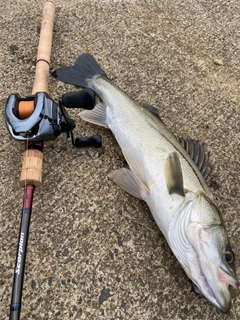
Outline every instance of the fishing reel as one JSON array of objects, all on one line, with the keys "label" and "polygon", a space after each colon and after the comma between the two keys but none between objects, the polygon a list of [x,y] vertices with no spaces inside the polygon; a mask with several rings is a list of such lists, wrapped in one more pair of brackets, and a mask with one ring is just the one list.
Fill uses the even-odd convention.
[{"label": "fishing reel", "polygon": [[13,138],[20,141],[48,141],[55,140],[62,133],[65,144],[70,135],[71,135],[72,144],[77,147],[87,147],[91,146],[96,148],[101,147],[101,136],[97,135],[89,137],[85,137],[74,139],[72,131],[75,127],[75,122],[68,114],[65,108],[76,108],[93,109],[95,102],[95,93],[89,89],[83,89],[82,91],[76,92],[70,92],[63,95],[59,100],[59,104],[55,103],[48,94],[44,92],[40,92],[35,95],[23,98],[18,94],[13,94],[9,96],[5,107],[5,117],[7,129]]}]

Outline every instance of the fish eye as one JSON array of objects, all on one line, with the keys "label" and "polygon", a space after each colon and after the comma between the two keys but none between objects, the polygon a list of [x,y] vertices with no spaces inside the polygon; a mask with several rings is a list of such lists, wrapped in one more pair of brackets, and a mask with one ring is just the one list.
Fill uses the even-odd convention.
[{"label": "fish eye", "polygon": [[226,260],[229,264],[233,263],[234,259],[234,254],[232,252],[228,251],[226,251],[225,258],[226,256]]}]

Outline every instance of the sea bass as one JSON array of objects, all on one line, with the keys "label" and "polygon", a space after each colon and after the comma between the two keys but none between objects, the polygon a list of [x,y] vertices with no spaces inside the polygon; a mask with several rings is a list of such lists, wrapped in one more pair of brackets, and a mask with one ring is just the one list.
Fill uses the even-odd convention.
[{"label": "sea bass", "polygon": [[109,128],[113,133],[121,149],[130,169],[124,168],[118,169],[109,175],[112,180],[132,195],[141,199],[146,202],[158,226],[165,237],[171,249],[192,282],[195,291],[202,294],[214,305],[224,313],[229,311],[231,304],[231,299],[239,295],[239,284],[236,277],[234,265],[234,257],[220,213],[212,197],[211,192],[203,176],[207,177],[209,172],[208,159],[208,154],[205,153],[204,146],[196,142],[188,140],[181,140],[181,144],[167,129],[160,119],[144,107],[135,102],[122,91],[108,80],[104,72],[92,55],[85,53],[78,57],[73,67],[59,69],[54,72],[53,76],[64,82],[92,89],[100,97],[101,101],[93,110],[86,110],[80,113],[81,118],[92,123]]}]

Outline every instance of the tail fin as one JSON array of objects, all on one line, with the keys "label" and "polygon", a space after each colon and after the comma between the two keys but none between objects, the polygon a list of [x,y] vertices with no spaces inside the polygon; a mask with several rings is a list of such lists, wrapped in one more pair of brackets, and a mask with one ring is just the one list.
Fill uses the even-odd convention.
[{"label": "tail fin", "polygon": [[83,54],[79,56],[76,60],[74,66],[70,67],[59,69],[53,72],[52,76],[63,82],[79,86],[80,87],[88,87],[86,80],[90,78],[99,74],[104,75],[105,73],[92,55],[88,53],[83,53]]}]

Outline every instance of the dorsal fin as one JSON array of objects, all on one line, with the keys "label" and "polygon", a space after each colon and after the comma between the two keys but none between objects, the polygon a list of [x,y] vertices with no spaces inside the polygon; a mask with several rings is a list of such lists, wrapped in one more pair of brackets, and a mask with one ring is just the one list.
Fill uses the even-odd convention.
[{"label": "dorsal fin", "polygon": [[212,169],[211,165],[209,163],[210,152],[206,152],[205,149],[205,144],[198,141],[187,138],[187,139],[177,137],[177,138],[181,145],[187,152],[198,168],[206,182],[209,183],[210,179],[209,175]]},{"label": "dorsal fin", "polygon": [[145,109],[149,111],[156,117],[160,120],[162,121],[160,117],[158,109],[152,105],[147,103],[140,103],[141,106]]}]

